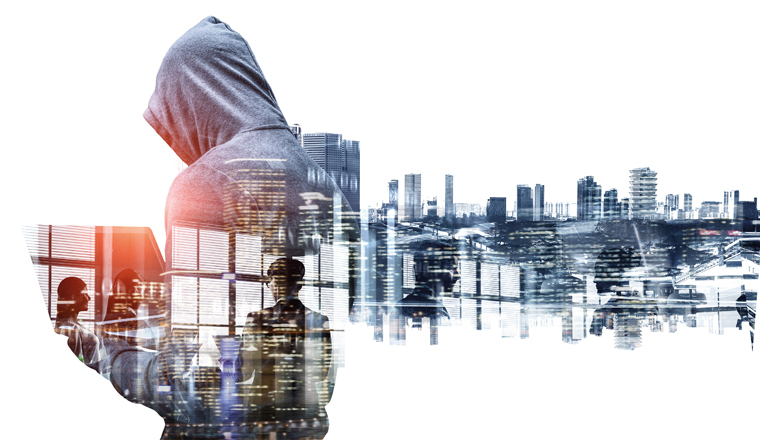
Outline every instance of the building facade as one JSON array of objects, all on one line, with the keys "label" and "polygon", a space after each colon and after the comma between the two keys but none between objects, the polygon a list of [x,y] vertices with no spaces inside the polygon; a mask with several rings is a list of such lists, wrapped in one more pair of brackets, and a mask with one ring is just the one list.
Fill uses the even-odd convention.
[{"label": "building facade", "polygon": [[309,155],[337,184],[347,199],[352,210],[356,212],[360,210],[360,142],[344,139],[341,134],[327,133],[309,133],[301,135],[300,125],[291,126],[291,130],[298,139],[300,137],[302,146]]},{"label": "building facade", "polygon": [[506,197],[489,197],[486,210],[487,220],[489,222],[506,222],[506,205],[507,201]]},{"label": "building facade", "polygon": [[533,202],[534,204],[533,221],[542,221],[544,218],[544,185],[540,184],[536,184],[535,187]]},{"label": "building facade", "polygon": [[516,219],[519,221],[529,221],[533,220],[533,199],[531,186],[526,185],[517,185],[516,211]]},{"label": "building facade", "polygon": [[445,217],[454,217],[455,213],[453,198],[453,175],[446,174],[445,177]]},{"label": "building facade", "polygon": [[632,219],[655,219],[657,205],[656,200],[657,178],[657,173],[647,167],[645,168],[637,168],[630,171],[630,193],[631,215]]},{"label": "building facade", "polygon": [[404,197],[404,210],[403,217],[405,221],[412,221],[422,218],[421,178],[421,174],[405,174]]},{"label": "building facade", "polygon": [[602,189],[600,185],[594,181],[593,176],[587,176],[578,180],[577,187],[577,219],[583,221],[597,221],[601,219],[602,215]]}]

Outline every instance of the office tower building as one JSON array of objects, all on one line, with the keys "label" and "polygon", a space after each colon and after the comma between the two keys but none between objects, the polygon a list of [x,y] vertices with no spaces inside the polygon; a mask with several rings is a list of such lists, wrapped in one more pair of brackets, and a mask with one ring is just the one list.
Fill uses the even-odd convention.
[{"label": "office tower building", "polygon": [[531,221],[533,218],[533,204],[532,189],[527,185],[517,185],[517,204],[516,209],[517,213],[516,217],[518,221]]},{"label": "office tower building", "polygon": [[654,219],[656,215],[656,209],[657,205],[656,200],[657,173],[647,167],[645,168],[637,168],[630,171],[630,189],[631,217],[634,219]]},{"label": "office tower building", "polygon": [[[312,159],[332,178],[342,191],[353,211],[358,212],[360,208],[360,142],[343,139],[341,134],[325,133],[307,133],[302,136],[302,146]],[[300,126],[295,130],[300,132]],[[294,127],[290,128],[295,134]]]},{"label": "office tower building", "polygon": [[724,191],[723,214],[723,218],[733,218],[736,204],[739,200],[739,190],[733,191]]},{"label": "office tower building", "polygon": [[291,126],[290,125],[290,130],[294,135],[300,146],[301,144],[302,146],[302,132],[301,128],[299,124],[295,124]]},{"label": "office tower building", "polygon": [[506,197],[490,197],[487,203],[486,214],[488,222],[506,222]]},{"label": "office tower building", "polygon": [[612,189],[604,192],[603,209],[603,216],[604,220],[616,220],[620,219],[620,206],[618,202],[618,195],[616,189]]},{"label": "office tower building", "polygon": [[354,212],[359,212],[360,208],[360,142],[358,141],[343,139],[341,147],[344,155],[345,160],[342,173],[339,181],[337,181],[349,204]]},{"label": "office tower building", "polygon": [[684,194],[684,211],[690,212],[693,208],[692,205],[692,196],[689,194]]},{"label": "office tower building", "polygon": [[720,202],[714,201],[703,201],[700,208],[699,213],[699,219],[714,218],[718,218],[720,215]]},{"label": "office tower building", "polygon": [[540,184],[536,184],[535,187],[533,203],[534,208],[533,217],[533,221],[542,221],[544,218],[544,185]]},{"label": "office tower building", "polygon": [[587,176],[578,180],[577,187],[577,219],[584,221],[597,221],[601,219],[602,197],[602,190],[600,185],[594,181],[593,176]]},{"label": "office tower building", "polygon": [[404,199],[404,217],[405,221],[410,221],[422,218],[421,182],[421,174],[405,174]]},{"label": "office tower building", "polygon": [[453,175],[446,174],[445,177],[445,217],[454,217],[455,214],[453,198]]},{"label": "office tower building", "polygon": [[666,219],[672,219],[676,217],[678,210],[678,203],[679,205],[678,195],[669,194],[665,196],[667,197],[664,206],[664,213]]},{"label": "office tower building", "polygon": [[741,221],[752,220],[758,219],[757,198],[755,197],[753,201],[736,201],[735,206],[735,214],[734,218]]}]

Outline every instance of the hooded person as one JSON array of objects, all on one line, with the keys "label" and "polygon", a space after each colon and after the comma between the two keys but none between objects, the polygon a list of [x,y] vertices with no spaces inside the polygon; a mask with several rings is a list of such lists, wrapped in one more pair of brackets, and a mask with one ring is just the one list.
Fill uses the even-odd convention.
[{"label": "hooded person", "polygon": [[261,237],[264,253],[282,256],[294,256],[319,251],[319,243],[345,246],[358,240],[356,217],[338,186],[304,150],[291,131],[248,43],[228,25],[214,17],[207,17],[178,39],[167,52],[157,75],[156,87],[143,117],[188,166],[175,179],[168,193],[165,210],[167,267],[173,268],[173,242],[176,228],[185,225],[205,226]]},{"label": "hooded person", "polygon": [[[165,207],[166,259],[169,271],[186,269],[177,250],[184,246],[182,228],[205,229],[227,232],[233,244],[241,234],[261,240],[260,254],[289,257],[298,256],[317,256],[328,248],[334,264],[322,265],[323,273],[314,275],[331,284],[335,291],[347,295],[349,311],[352,307],[358,265],[354,264],[359,236],[355,214],[337,185],[303,149],[291,131],[248,43],[228,25],[214,17],[207,17],[180,37],[167,52],[157,74],[155,90],[143,117],[188,166],[176,178],[170,188]],[[207,411],[205,422],[193,406],[181,410],[182,420],[174,416],[176,431],[219,422]],[[182,360],[168,351],[157,357],[159,364],[180,365],[168,378],[172,393],[181,388],[182,382],[176,385],[170,380],[182,377]],[[235,432],[228,432],[223,427],[216,431],[235,438]],[[247,435],[264,435],[240,430]],[[335,273],[323,272],[329,266]],[[225,267],[227,255],[239,255],[223,253]],[[206,261],[214,255],[204,255]],[[173,347],[180,353],[183,347]]]}]

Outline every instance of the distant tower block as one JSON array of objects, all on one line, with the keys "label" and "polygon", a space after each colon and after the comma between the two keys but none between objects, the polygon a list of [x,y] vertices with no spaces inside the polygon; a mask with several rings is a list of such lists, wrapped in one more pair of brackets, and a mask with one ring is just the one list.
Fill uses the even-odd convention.
[{"label": "distant tower block", "polygon": [[657,173],[651,170],[648,168],[637,168],[630,171],[630,195],[631,217],[634,219],[651,219],[655,218],[657,205],[656,200],[657,178]]},{"label": "distant tower block", "polygon": [[445,177],[445,217],[454,217],[455,213],[453,198],[453,175],[446,174]]}]

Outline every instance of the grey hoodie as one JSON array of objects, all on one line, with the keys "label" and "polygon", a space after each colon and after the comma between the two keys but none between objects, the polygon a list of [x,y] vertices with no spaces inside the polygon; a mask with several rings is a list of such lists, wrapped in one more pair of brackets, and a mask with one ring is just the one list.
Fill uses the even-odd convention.
[{"label": "grey hoodie", "polygon": [[357,243],[358,237],[356,218],[335,182],[311,159],[292,134],[272,92],[247,42],[226,24],[214,17],[207,17],[177,40],[166,54],[157,76],[156,87],[144,116],[147,121],[189,167],[182,171],[172,184],[167,199],[165,213],[167,264],[172,268],[171,247],[173,227],[185,223],[200,225],[263,237],[264,253],[281,256],[318,252],[320,243],[341,244]]}]

